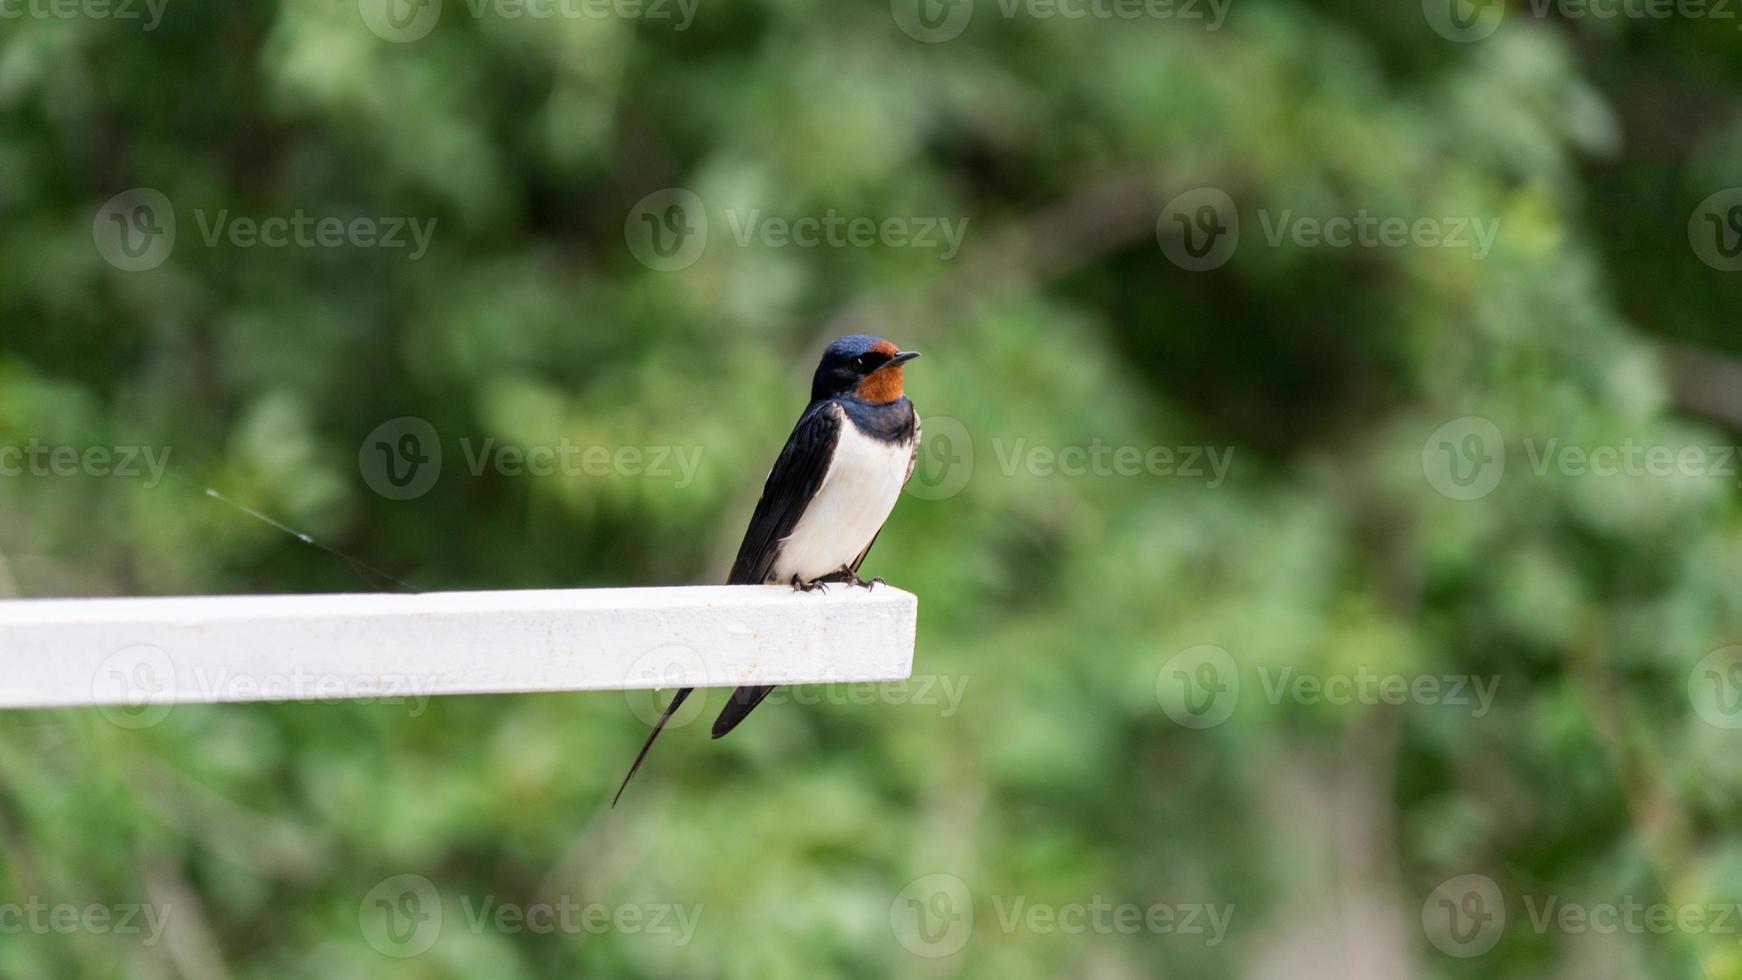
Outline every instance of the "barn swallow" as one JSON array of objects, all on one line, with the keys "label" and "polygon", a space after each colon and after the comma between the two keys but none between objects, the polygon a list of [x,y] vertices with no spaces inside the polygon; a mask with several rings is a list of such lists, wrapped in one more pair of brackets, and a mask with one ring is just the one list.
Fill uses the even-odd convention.
[{"label": "barn swallow", "polygon": [[[869,588],[881,580],[863,581],[857,573],[914,469],[922,426],[911,402],[904,394],[904,364],[920,355],[877,337],[853,334],[828,345],[814,374],[809,402],[770,471],[727,580],[732,585],[788,584],[807,593],[835,581]],[[772,686],[739,686],[712,726],[713,739],[731,732],[772,690]],[[614,807],[665,725],[694,689],[678,689],[639,752],[612,802]]]}]

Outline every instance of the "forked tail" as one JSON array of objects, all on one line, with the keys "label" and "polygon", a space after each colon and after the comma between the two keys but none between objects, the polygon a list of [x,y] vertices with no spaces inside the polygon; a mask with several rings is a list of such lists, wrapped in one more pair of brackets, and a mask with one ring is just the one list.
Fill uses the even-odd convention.
[{"label": "forked tail", "polygon": [[649,735],[621,784],[611,804],[614,808],[629,783],[642,765],[652,746],[669,720],[692,692],[694,688],[684,688],[678,690]]}]

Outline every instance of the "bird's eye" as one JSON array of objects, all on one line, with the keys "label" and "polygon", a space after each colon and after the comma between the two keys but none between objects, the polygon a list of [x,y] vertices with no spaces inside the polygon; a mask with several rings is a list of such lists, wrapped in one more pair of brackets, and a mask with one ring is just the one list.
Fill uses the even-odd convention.
[{"label": "bird's eye", "polygon": [[855,356],[849,363],[850,368],[855,372],[862,371],[865,366],[865,358],[862,356]]}]

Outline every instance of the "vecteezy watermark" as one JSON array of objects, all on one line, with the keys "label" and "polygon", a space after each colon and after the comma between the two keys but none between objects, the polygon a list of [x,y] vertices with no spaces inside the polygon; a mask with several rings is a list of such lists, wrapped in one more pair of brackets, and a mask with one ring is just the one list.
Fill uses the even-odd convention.
[{"label": "vecteezy watermark", "polygon": [[120,727],[141,730],[162,722],[180,700],[196,703],[237,702],[281,703],[298,702],[407,706],[411,718],[421,717],[437,687],[433,677],[379,672],[346,673],[295,668],[289,671],[243,672],[200,665],[180,667],[166,650],[153,644],[132,644],[107,655],[91,676],[93,700],[103,718]]},{"label": "vecteezy watermark", "polygon": [[1234,447],[1110,445],[1097,437],[1086,445],[1047,446],[1030,444],[1026,438],[1018,438],[1007,444],[1000,438],[991,440],[1003,474],[1009,478],[1020,472],[1039,477],[1158,477],[1194,480],[1205,479],[1205,489],[1216,489],[1223,483],[1232,461]]},{"label": "vecteezy watermark", "polygon": [[1504,15],[1505,0],[1422,0],[1422,8],[1425,19],[1432,29],[1441,36],[1454,42],[1469,43],[1482,40],[1490,36],[1497,30]]},{"label": "vecteezy watermark", "polygon": [[1479,416],[1463,416],[1439,426],[1424,441],[1421,456],[1423,474],[1430,486],[1442,495],[1455,500],[1475,500],[1486,496],[1498,486],[1505,472],[1506,454],[1503,434],[1495,422]]},{"label": "vecteezy watermark", "polygon": [[173,250],[177,235],[176,212],[167,197],[155,189],[140,187],[124,191],[110,198],[94,215],[92,225],[93,240],[99,254],[117,269],[130,272],[148,271],[162,264]]},{"label": "vecteezy watermark", "polygon": [[288,216],[234,217],[226,207],[213,214],[203,209],[194,209],[194,215],[204,245],[215,248],[221,241],[235,248],[375,248],[387,250],[409,249],[408,261],[417,261],[426,254],[438,221],[437,217],[369,216],[346,219],[334,216],[315,217],[299,207]]},{"label": "vecteezy watermark", "polygon": [[[1235,910],[1234,904],[1114,902],[1096,894],[1081,902],[1034,902],[1024,895],[992,895],[989,901],[997,928],[1003,933],[1129,935],[1175,935],[1199,938],[1212,948],[1224,941]],[[899,891],[890,904],[890,927],[899,944],[912,954],[927,958],[943,958],[964,949],[975,927],[975,898],[966,883],[955,875],[936,873],[916,878]]]},{"label": "vecteezy watermark", "polygon": [[1218,188],[1204,187],[1185,191],[1167,202],[1157,220],[1156,233],[1159,246],[1170,261],[1186,271],[1206,271],[1218,268],[1229,260],[1237,249],[1240,237],[1240,219],[1231,196]]},{"label": "vecteezy watermark", "polygon": [[[1012,438],[992,437],[990,443],[999,473],[1008,479],[1020,476],[1073,479],[1098,478],[1135,478],[1201,482],[1206,489],[1215,490],[1223,484],[1230,470],[1234,454],[1234,446],[1119,444],[1095,436],[1087,441],[1061,444],[1036,442],[1025,436]],[[947,415],[922,417],[922,436],[913,474],[905,492],[922,499],[937,500],[955,496],[966,487],[975,469],[976,438],[963,422]]]},{"label": "vecteezy watermark", "polygon": [[[1731,902],[1679,902],[1645,901],[1631,895],[1596,902],[1569,901],[1557,894],[1523,894],[1517,897],[1525,915],[1510,920],[1538,935],[1697,935],[1730,937],[1742,946],[1742,904]],[[1441,883],[1430,894],[1422,907],[1422,924],[1429,941],[1442,952],[1460,958],[1478,957],[1492,950],[1504,934],[1509,920],[1506,897],[1493,879],[1481,874],[1463,874]]]},{"label": "vecteezy watermark", "polygon": [[[1140,20],[1178,21],[1196,25],[1207,31],[1217,31],[1225,20],[1232,0],[996,0],[990,7],[1005,20],[1024,18],[1042,22],[1091,20],[1131,22]],[[891,14],[899,28],[911,38],[928,43],[938,43],[954,39],[964,31],[973,17],[976,5],[974,0],[891,0]]]},{"label": "vecteezy watermark", "polygon": [[[1465,216],[1418,216],[1378,215],[1360,207],[1353,215],[1298,215],[1291,207],[1276,211],[1261,209],[1257,212],[1266,245],[1275,249],[1289,244],[1297,248],[1373,249],[1430,248],[1467,250],[1477,259],[1487,258],[1498,236],[1500,219]],[[1216,187],[1189,190],[1168,201],[1157,220],[1157,242],[1170,261],[1187,271],[1206,271],[1221,267],[1234,256],[1240,242],[1240,218],[1231,196]]]},{"label": "vecteezy watermark", "polygon": [[110,20],[124,22],[142,21],[141,30],[146,33],[155,30],[161,22],[168,0],[0,0],[0,21],[25,19],[38,20]]},{"label": "vecteezy watermark", "polygon": [[550,445],[523,446],[500,443],[491,437],[475,444],[469,438],[461,437],[460,445],[469,473],[481,477],[486,471],[509,477],[529,476],[600,477],[621,476],[672,479],[674,489],[685,489],[693,483],[703,455],[703,447],[674,445],[620,446],[576,442],[563,438]]},{"label": "vecteezy watermark", "polygon": [[1706,198],[1694,209],[1688,224],[1689,242],[1696,256],[1707,265],[1720,271],[1731,272],[1742,270],[1742,187],[1720,190]]},{"label": "vecteezy watermark", "polygon": [[92,675],[92,703],[98,706],[99,714],[114,725],[129,729],[147,728],[162,722],[171,712],[175,698],[177,673],[174,661],[165,650],[152,644],[136,643],[114,650],[98,664]]},{"label": "vecteezy watermark", "polygon": [[202,667],[189,670],[196,701],[205,702],[244,702],[277,703],[304,702],[329,704],[342,702],[363,705],[406,705],[409,718],[421,717],[437,687],[434,677],[373,671],[355,674],[294,668],[284,672],[240,673],[222,669],[209,670]]},{"label": "vecteezy watermark", "polygon": [[1352,216],[1333,216],[1326,218],[1295,215],[1291,208],[1275,213],[1263,208],[1258,213],[1267,245],[1279,248],[1285,240],[1299,248],[1401,248],[1405,247],[1468,249],[1476,260],[1488,256],[1498,234],[1500,219],[1462,216],[1410,218],[1374,215],[1362,207]]},{"label": "vecteezy watermark", "polygon": [[801,705],[865,706],[880,705],[937,708],[939,717],[947,719],[956,716],[969,681],[968,675],[916,674],[903,681],[838,681],[777,687],[766,700],[771,703],[791,703]]},{"label": "vecteezy watermark", "polygon": [[[1733,0],[1528,0],[1511,8],[1542,21],[1553,17],[1559,21],[1723,21],[1730,24],[1737,20],[1737,3]],[[1442,37],[1457,42],[1472,42],[1492,37],[1508,4],[1499,0],[1423,0],[1421,7],[1429,25]]]},{"label": "vecteezy watermark", "polygon": [[[902,248],[934,251],[942,262],[954,258],[961,248],[969,221],[968,217],[844,215],[830,208],[821,215],[771,215],[759,208],[725,208],[722,213],[732,242],[741,249],[755,244],[765,248],[836,249]],[[677,271],[693,265],[706,250],[712,225],[706,205],[698,195],[685,188],[677,187],[656,191],[642,198],[625,218],[624,237],[633,256],[649,268],[658,271]]]},{"label": "vecteezy watermark", "polygon": [[1032,903],[1019,895],[1008,901],[995,894],[991,900],[1000,929],[1007,934],[1022,931],[1038,934],[1060,933],[1068,935],[1095,934],[1107,935],[1166,934],[1202,937],[1207,948],[1219,945],[1225,937],[1235,909],[1234,904],[1170,903],[1139,904],[1111,902],[1096,894],[1086,903]]},{"label": "vecteezy watermark", "polygon": [[[1552,18],[1571,22],[1632,20],[1637,21],[1697,20],[1736,21],[1738,16],[1735,0],[1527,0],[1523,5],[1513,7],[1540,20]],[[1492,35],[1498,27],[1507,5],[1503,0],[1423,0],[1423,13],[1432,29],[1449,40],[1464,43],[1482,40]]]},{"label": "vecteezy watermark", "polygon": [[[1472,718],[1481,719],[1489,713],[1500,685],[1499,675],[1419,674],[1374,670],[1362,664],[1351,671],[1321,672],[1259,664],[1254,670],[1263,699],[1274,707],[1286,701],[1299,705],[1367,706],[1416,704],[1451,707],[1467,711]],[[1220,725],[1233,715],[1242,694],[1241,669],[1229,651],[1209,644],[1184,649],[1167,660],[1156,677],[1156,696],[1164,712],[1179,725],[1203,730]]]},{"label": "vecteezy watermark", "polygon": [[1742,645],[1731,645],[1709,652],[1690,670],[1687,680],[1688,696],[1697,716],[1703,721],[1715,727],[1728,730],[1742,729]]},{"label": "vecteezy watermark", "polygon": [[[728,676],[725,667],[716,660],[711,648],[707,655],[683,643],[665,643],[643,652],[632,661],[624,675],[625,696],[632,713],[649,727],[658,724],[682,689],[712,687]],[[705,713],[706,695],[699,697],[686,697],[685,703],[675,706],[665,724],[667,729],[684,727]]]},{"label": "vecteezy watermark", "polygon": [[905,493],[924,500],[941,500],[955,496],[968,484],[974,469],[974,440],[966,425],[954,417],[936,415],[921,417],[921,440],[915,460],[914,470],[904,488]]},{"label": "vecteezy watermark", "polygon": [[959,952],[971,938],[974,927],[973,896],[965,882],[955,875],[936,873],[917,878],[910,882],[892,899],[889,911],[891,929],[899,944],[913,954],[928,958],[943,958]]},{"label": "vecteezy watermark", "polygon": [[[198,207],[192,211],[202,243],[210,249],[223,245],[240,249],[261,247],[270,249],[359,248],[408,251],[410,261],[421,259],[428,250],[438,219],[394,216],[314,216],[299,208],[289,215],[263,217],[235,216],[226,207],[213,212]],[[99,209],[93,221],[93,240],[101,257],[122,271],[145,271],[155,268],[168,258],[177,241],[177,215],[172,203],[163,193],[150,188],[135,188],[115,195]]]},{"label": "vecteezy watermark", "polygon": [[[603,478],[616,476],[670,481],[675,489],[685,489],[693,483],[703,455],[703,446],[669,444],[621,445],[575,441],[564,437],[552,444],[524,445],[501,442],[491,436],[478,440],[462,437],[458,442],[467,472],[475,478],[489,473],[512,478],[526,477]],[[363,439],[358,450],[358,466],[365,483],[380,496],[395,500],[412,500],[428,492],[440,477],[444,457],[440,436],[428,421],[416,416],[402,416],[380,424]]]},{"label": "vecteezy watermark", "polygon": [[[504,20],[594,20],[642,21],[657,24],[671,24],[674,31],[683,32],[693,23],[700,0],[464,0],[464,10],[476,21],[489,17]],[[407,43],[419,40],[431,33],[441,18],[443,0],[358,0],[359,13],[365,25],[381,39],[397,43]]]},{"label": "vecteezy watermark", "polygon": [[130,902],[114,904],[53,902],[32,896],[23,902],[0,902],[0,935],[64,935],[83,934],[129,936],[142,936],[141,946],[154,947],[161,939],[173,907],[170,903],[159,904]]},{"label": "vecteezy watermark", "polygon": [[359,469],[366,484],[379,495],[392,500],[408,500],[420,497],[434,487],[442,468],[442,445],[436,430],[427,420],[414,416],[401,416],[381,423],[362,440],[358,452]]},{"label": "vecteezy watermark", "polygon": [[[1720,478],[1742,487],[1742,449],[1734,445],[1668,445],[1637,441],[1629,437],[1613,443],[1570,443],[1556,437],[1540,439],[1528,436],[1519,440],[1530,472],[1536,478],[1550,477],[1613,479]],[[1464,416],[1441,425],[1424,441],[1421,458],[1424,475],[1432,489],[1453,500],[1474,500],[1487,496],[1499,486],[1506,471],[1506,439],[1496,423],[1479,416]]]},{"label": "vecteezy watermark", "polygon": [[413,874],[399,874],[378,882],[362,897],[358,909],[359,930],[370,947],[385,956],[396,958],[408,958],[420,955],[432,947],[441,934],[444,918],[441,896],[434,883],[424,876]]},{"label": "vecteezy watermark", "polygon": [[528,933],[534,934],[599,935],[610,933],[671,937],[672,946],[682,947],[691,943],[704,908],[702,904],[651,903],[610,905],[598,902],[580,902],[566,895],[553,900],[528,903],[501,902],[489,895],[478,898],[461,894],[459,901],[467,929],[475,934],[493,931],[507,934]]},{"label": "vecteezy watermark", "polygon": [[1498,942],[1505,928],[1506,908],[1503,896],[1497,884],[1489,877],[1479,874],[1464,874],[1443,881],[1433,889],[1424,901],[1421,911],[1422,928],[1431,944],[1447,955],[1462,958],[1478,956],[1491,950]]},{"label": "vecteezy watermark", "polygon": [[0,445],[0,477],[64,477],[85,476],[143,480],[142,487],[153,490],[161,481],[169,461],[171,447],[133,446],[95,446],[49,445],[33,437],[22,445]]},{"label": "vecteezy watermark", "polygon": [[[567,895],[531,902],[502,901],[495,895],[457,895],[463,928],[470,933],[601,935],[610,933],[667,937],[677,948],[691,943],[705,906],[701,904],[584,902]],[[366,942],[379,953],[394,958],[410,958],[428,951],[440,938],[446,922],[441,892],[426,876],[402,873],[379,882],[365,894],[358,908],[359,928]]]},{"label": "vecteezy watermark", "polygon": [[1525,894],[1521,896],[1529,927],[1536,933],[1658,935],[1681,934],[1737,937],[1742,931],[1742,904],[1726,902],[1644,902],[1629,894],[1617,900],[1591,903],[1565,901],[1558,895],[1541,896]]}]

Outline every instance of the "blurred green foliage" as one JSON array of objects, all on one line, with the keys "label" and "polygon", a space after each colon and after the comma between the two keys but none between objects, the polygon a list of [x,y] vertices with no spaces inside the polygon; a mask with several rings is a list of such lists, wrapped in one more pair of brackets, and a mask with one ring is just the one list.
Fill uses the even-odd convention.
[{"label": "blurred green foliage", "polygon": [[[1742,34],[1718,17],[1572,17],[1512,3],[1490,37],[1455,44],[1412,4],[1234,0],[1217,30],[1183,16],[1063,19],[987,1],[958,35],[931,44],[909,35],[896,4],[701,3],[687,27],[645,16],[527,18],[449,0],[427,35],[398,42],[369,29],[370,1],[168,2],[155,29],[107,16],[0,19],[0,445],[152,445],[172,452],[166,478],[0,477],[0,589],[23,596],[340,591],[684,584],[719,581],[826,339],[864,329],[925,351],[907,385],[936,442],[866,567],[922,597],[916,672],[960,687],[959,710],[906,697],[768,705],[726,741],[674,729],[617,812],[603,808],[647,727],[620,695],[474,697],[403,703],[182,707],[138,730],[91,710],[0,714],[0,902],[167,903],[163,943],[85,931],[0,936],[0,975],[11,977],[1742,976],[1736,931],[1599,932],[1533,928],[1528,902],[1702,904],[1742,901],[1742,752],[1689,702],[1696,662],[1742,635],[1742,517],[1735,474],[1597,476],[1532,467],[1541,445],[1733,446],[1742,387],[1708,383],[1738,356],[1742,278],[1702,262],[1688,225],[1708,195],[1742,184]],[[702,905],[692,942],[647,933],[545,934],[467,928],[464,906],[482,900]],[[1265,696],[1280,670],[1500,679],[1492,711]],[[734,234],[749,215],[967,218],[965,248],[783,246]],[[701,454],[694,476],[469,473],[464,448],[503,445],[670,446]],[[1306,220],[1358,214],[1499,222],[1491,253],[1444,247],[1313,247],[1265,233],[1283,212]],[[1026,904],[1234,905],[1227,937],[1005,928],[1000,911]],[[238,246],[211,223],[298,215],[435,222],[428,249]],[[445,469],[431,490],[404,502],[374,492],[358,463],[370,432],[401,415],[426,419],[441,436]],[[358,920],[371,888],[401,873],[430,879],[446,911],[441,939],[416,958],[384,957]],[[1094,445],[1231,450],[1227,477],[1060,475],[1020,454]],[[1466,873],[1497,882],[1509,918],[1491,951],[1448,956],[1422,926],[1436,885]],[[1239,249],[1219,268],[1188,272],[1167,258],[1167,201],[1200,186],[1226,191],[1242,221]],[[1439,493],[1424,464],[1440,427],[1474,415],[1505,434],[1505,478],[1478,500]],[[693,265],[663,272],[635,258],[636,203],[671,186],[705,201],[710,239]],[[176,245],[155,269],[117,269],[100,248],[105,201],[142,186],[173,203]],[[1175,723],[1166,664],[1199,644],[1227,650],[1243,685],[1231,718],[1203,730]],[[971,891],[973,935],[960,952],[928,959],[899,925],[903,887],[941,873]],[[315,548],[204,493],[206,489],[316,537]]]}]

